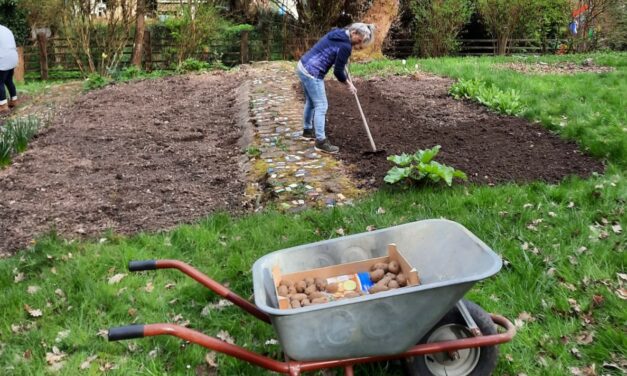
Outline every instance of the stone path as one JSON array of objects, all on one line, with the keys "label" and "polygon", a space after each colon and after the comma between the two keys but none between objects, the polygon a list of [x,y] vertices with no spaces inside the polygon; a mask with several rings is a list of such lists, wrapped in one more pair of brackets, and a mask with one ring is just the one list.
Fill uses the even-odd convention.
[{"label": "stone path", "polygon": [[348,178],[343,165],[336,157],[317,152],[314,148],[314,142],[301,139],[302,127],[303,103],[297,94],[295,87],[298,83],[293,64],[282,62],[257,63],[251,69],[250,102],[250,116],[255,134],[246,151],[250,158],[249,183],[246,194],[249,200],[255,203],[258,210],[268,201],[277,203],[277,208],[288,211],[297,211],[309,207],[332,207],[352,204],[353,199],[361,193]]}]

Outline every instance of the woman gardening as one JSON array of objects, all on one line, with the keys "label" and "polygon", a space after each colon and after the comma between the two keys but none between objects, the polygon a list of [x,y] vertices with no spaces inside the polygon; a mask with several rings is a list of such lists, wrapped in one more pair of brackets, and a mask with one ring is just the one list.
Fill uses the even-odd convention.
[{"label": "woman gardening", "polygon": [[333,154],[338,153],[339,148],[330,143],[325,134],[325,118],[328,107],[328,103],[325,90],[324,78],[332,66],[334,66],[334,76],[341,82],[345,84],[350,93],[356,93],[356,87],[347,79],[345,68],[353,48],[360,49],[372,42],[374,38],[374,25],[361,23],[354,23],[343,29],[333,29],[322,38],[300,59],[297,69],[297,74],[301,82],[305,97],[303,133],[302,138],[307,139],[315,139],[315,149],[322,152]]}]

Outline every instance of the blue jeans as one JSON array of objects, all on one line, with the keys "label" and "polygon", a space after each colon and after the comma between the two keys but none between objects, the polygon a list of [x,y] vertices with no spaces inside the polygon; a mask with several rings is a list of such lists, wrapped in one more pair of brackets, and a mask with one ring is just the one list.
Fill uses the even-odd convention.
[{"label": "blue jeans", "polygon": [[297,74],[301,82],[305,97],[304,116],[304,120],[303,125],[304,129],[315,129],[315,135],[317,140],[323,140],[326,138],[325,133],[325,118],[328,107],[328,103],[325,90],[324,80],[315,78],[307,75],[298,69],[297,70]]}]

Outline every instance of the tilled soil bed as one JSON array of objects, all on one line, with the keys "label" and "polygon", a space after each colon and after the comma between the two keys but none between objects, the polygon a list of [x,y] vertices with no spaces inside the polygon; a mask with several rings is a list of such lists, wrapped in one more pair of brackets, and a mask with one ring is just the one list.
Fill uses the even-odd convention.
[{"label": "tilled soil bed", "polygon": [[422,76],[418,79],[413,77],[395,77],[357,82],[358,94],[377,147],[386,151],[383,155],[363,155],[370,147],[355,100],[342,84],[332,80],[327,83],[327,92],[329,103],[327,135],[332,142],[340,147],[340,158],[349,164],[355,177],[360,180],[362,186],[373,187],[384,184],[383,178],[393,164],[385,159],[387,155],[415,152],[419,149],[430,148],[439,144],[442,148],[436,160],[466,172],[470,182],[492,184],[507,182],[528,182],[537,180],[555,183],[570,175],[586,176],[603,170],[602,163],[582,153],[574,142],[566,141],[548,131],[539,124],[533,124],[524,119],[498,115],[475,103],[454,100],[447,94],[452,80],[431,76]]},{"label": "tilled soil bed", "polygon": [[5,256],[28,245],[31,240],[52,228],[65,237],[95,236],[108,228],[123,234],[170,228],[182,222],[190,222],[217,210],[239,211],[246,180],[240,169],[242,149],[239,144],[248,110],[248,98],[239,76],[231,74],[205,74],[173,77],[111,86],[84,95],[58,115],[52,125],[41,132],[25,153],[15,159],[12,166],[0,172],[0,254]]}]

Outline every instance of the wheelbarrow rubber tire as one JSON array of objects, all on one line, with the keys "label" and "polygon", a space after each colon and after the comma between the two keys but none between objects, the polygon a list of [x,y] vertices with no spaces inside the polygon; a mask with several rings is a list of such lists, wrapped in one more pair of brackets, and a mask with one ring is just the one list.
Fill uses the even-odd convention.
[{"label": "wheelbarrow rubber tire", "polygon": [[[478,361],[467,376],[487,376],[491,375],[497,364],[499,352],[498,346],[481,347]],[[470,301],[464,299],[463,302],[483,335],[490,335],[498,333],[496,327],[489,314],[476,304]],[[439,376],[431,371],[427,364],[427,356],[417,356],[404,360],[404,367],[406,375],[413,376]],[[454,307],[421,339],[420,344],[427,343],[430,337],[441,327],[452,324],[466,327],[466,323],[458,309]]]}]

